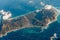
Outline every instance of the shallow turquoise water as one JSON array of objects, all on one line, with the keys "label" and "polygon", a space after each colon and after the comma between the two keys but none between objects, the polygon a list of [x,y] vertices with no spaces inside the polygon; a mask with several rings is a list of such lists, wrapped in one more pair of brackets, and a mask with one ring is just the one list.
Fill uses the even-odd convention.
[{"label": "shallow turquoise water", "polygon": [[60,24],[60,14],[57,19],[59,20],[57,20]]}]

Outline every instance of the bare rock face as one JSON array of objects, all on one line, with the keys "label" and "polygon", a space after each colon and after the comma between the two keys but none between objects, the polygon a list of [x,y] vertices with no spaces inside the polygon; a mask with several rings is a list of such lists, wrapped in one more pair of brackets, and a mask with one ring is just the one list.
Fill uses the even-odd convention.
[{"label": "bare rock face", "polygon": [[7,33],[14,30],[28,27],[33,26],[33,27],[37,26],[38,27],[39,26],[44,27],[49,26],[47,25],[56,20],[57,14],[57,10],[56,10],[52,7],[48,7],[50,8],[44,8],[38,11],[34,11],[23,16],[15,17],[17,18],[12,18],[8,20],[3,20],[3,24],[2,29],[0,32],[0,36],[3,36],[7,34],[5,33]]}]

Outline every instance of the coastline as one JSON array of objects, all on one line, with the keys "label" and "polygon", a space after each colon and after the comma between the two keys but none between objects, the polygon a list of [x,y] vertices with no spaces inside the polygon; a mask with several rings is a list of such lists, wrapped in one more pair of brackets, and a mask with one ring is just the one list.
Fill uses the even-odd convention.
[{"label": "coastline", "polygon": [[[6,34],[2,35],[4,34],[0,34],[1,36],[0,37],[6,36],[8,32],[9,33],[13,31],[16,31],[21,29],[29,27],[30,26],[34,27],[33,26],[34,26],[32,23],[32,25],[29,23],[30,24],[28,26],[24,27],[24,26],[21,28],[20,27],[10,30],[4,33]],[[27,14],[15,17],[11,19],[8,20],[11,20],[16,19],[20,17],[25,17],[23,16],[28,17],[26,15],[30,16],[28,15],[31,14],[35,12],[37,10],[30,12]],[[52,21],[48,21],[49,23],[45,24],[48,26],[46,27],[41,26],[43,30],[44,29],[47,29],[49,25],[50,24],[53,22],[55,22],[57,20],[57,16],[59,15],[55,16],[56,19]],[[27,21],[30,22],[28,19]],[[38,13],[40,11],[39,9]],[[26,18],[24,19],[26,20]],[[28,23],[27,22],[27,24],[28,24]],[[39,25],[39,27],[40,27],[40,26]]]}]

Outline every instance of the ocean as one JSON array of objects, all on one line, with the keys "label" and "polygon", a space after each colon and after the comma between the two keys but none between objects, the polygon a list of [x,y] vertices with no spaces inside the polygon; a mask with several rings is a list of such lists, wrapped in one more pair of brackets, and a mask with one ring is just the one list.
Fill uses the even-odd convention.
[{"label": "ocean", "polygon": [[[57,33],[57,37],[60,38],[60,16],[57,18],[58,20],[54,22],[49,25],[48,29],[45,29],[42,33],[40,28],[35,28],[37,27],[33,28],[26,28],[15,31],[13,31],[9,33],[5,36],[4,35],[1,39],[0,37],[0,40],[50,40],[50,37],[53,36],[54,33]],[[52,5],[56,7],[60,7],[60,6],[59,3],[60,5],[60,0],[50,0],[52,1],[48,0],[40,0],[36,1],[38,0],[33,0],[34,2],[34,4],[29,4],[29,2],[28,4],[29,0],[2,0],[4,1],[0,0],[0,10],[10,11],[12,13],[12,17],[16,17],[21,15],[28,14],[28,13],[33,11],[37,9],[41,9],[42,7],[39,3],[42,1],[47,4],[48,4]],[[1,4],[2,4],[2,5],[1,6]]]}]

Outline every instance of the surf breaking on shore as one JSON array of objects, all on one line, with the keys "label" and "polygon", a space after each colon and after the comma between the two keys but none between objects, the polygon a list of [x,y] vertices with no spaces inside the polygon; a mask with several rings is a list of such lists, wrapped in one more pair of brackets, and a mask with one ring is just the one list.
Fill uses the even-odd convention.
[{"label": "surf breaking on shore", "polygon": [[[37,10],[29,13],[22,16],[17,16],[19,17],[13,18],[9,18],[5,20],[3,20],[3,24],[2,29],[0,32],[0,37],[2,37],[6,35],[8,35],[6,34],[12,31],[14,31],[24,28],[29,27],[33,26],[31,27],[36,27],[47,28],[49,24],[57,20],[58,12],[56,8],[50,5],[45,5],[43,9]],[[11,13],[10,16],[11,17]]]}]

